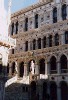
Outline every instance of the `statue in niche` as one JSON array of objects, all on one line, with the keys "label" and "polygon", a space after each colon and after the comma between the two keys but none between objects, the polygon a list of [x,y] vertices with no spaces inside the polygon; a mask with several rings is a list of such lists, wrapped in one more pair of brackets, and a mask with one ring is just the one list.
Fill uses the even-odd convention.
[{"label": "statue in niche", "polygon": [[30,69],[31,69],[31,73],[34,74],[35,74],[35,65],[32,59]]}]

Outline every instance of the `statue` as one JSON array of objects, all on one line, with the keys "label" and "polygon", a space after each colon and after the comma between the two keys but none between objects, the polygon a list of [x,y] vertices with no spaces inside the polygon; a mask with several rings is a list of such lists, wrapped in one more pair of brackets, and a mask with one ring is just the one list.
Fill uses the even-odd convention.
[{"label": "statue", "polygon": [[35,66],[33,60],[31,62],[31,68],[30,66],[31,72],[33,75],[35,72]]}]

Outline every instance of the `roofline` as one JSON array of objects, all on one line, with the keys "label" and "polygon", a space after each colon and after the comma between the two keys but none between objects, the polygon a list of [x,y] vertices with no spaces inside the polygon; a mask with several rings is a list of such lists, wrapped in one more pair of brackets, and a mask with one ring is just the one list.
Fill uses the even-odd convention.
[{"label": "roofline", "polygon": [[46,4],[51,3],[49,2],[39,2],[41,3],[37,3],[28,7],[27,7],[16,12],[11,15],[11,18],[18,16],[29,11],[39,7]]}]

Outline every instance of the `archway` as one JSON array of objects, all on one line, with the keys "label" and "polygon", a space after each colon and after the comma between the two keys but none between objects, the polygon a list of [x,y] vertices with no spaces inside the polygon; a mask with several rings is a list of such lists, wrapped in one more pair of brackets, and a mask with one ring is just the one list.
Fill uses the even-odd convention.
[{"label": "archway", "polygon": [[31,100],[35,100],[36,98],[36,82],[34,81],[32,81],[30,85],[31,94],[30,92],[31,96]]},{"label": "archway", "polygon": [[13,62],[12,65],[12,75],[14,75],[15,71],[15,62]]},{"label": "archway", "polygon": [[40,74],[45,74],[45,59],[42,58],[39,62],[40,70]]},{"label": "archway", "polygon": [[7,74],[9,74],[9,64],[8,62],[7,69]]},{"label": "archway", "polygon": [[60,82],[61,95],[61,100],[68,100],[68,86],[66,82],[64,81]]},{"label": "archway", "polygon": [[50,60],[50,73],[53,74],[57,72],[56,63],[56,59],[53,55]]},{"label": "archway", "polygon": [[64,55],[62,55],[60,59],[61,72],[62,73],[67,73],[67,57]]},{"label": "archway", "polygon": [[23,77],[24,73],[24,62],[21,62],[20,65],[20,72],[19,76],[22,77]]},{"label": "archway", "polygon": [[0,75],[2,72],[2,64],[0,64]]},{"label": "archway", "polygon": [[45,81],[43,84],[43,100],[47,100],[48,96],[47,89],[47,83]]},{"label": "archway", "polygon": [[57,100],[57,86],[55,82],[51,82],[50,85],[50,100]]}]

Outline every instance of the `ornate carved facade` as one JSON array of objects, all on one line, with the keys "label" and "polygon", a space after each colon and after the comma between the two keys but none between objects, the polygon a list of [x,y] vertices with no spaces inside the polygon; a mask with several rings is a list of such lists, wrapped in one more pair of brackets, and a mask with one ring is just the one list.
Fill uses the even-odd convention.
[{"label": "ornate carved facade", "polygon": [[[22,88],[19,90],[21,94],[18,95],[21,95],[16,97],[14,96],[16,95],[12,96],[10,91],[11,99],[12,100],[36,100],[34,99],[41,100],[68,100],[68,0],[40,0],[40,2],[27,8],[14,13],[13,15],[12,13],[12,22],[10,28],[11,33],[11,37],[16,38],[17,44],[15,45],[17,45],[15,49],[10,50],[9,61],[8,73],[9,77],[14,77],[16,74],[18,78],[16,81],[20,86],[18,87]],[[31,66],[31,62],[32,60],[34,65],[34,69],[32,69]],[[31,71],[33,70],[34,70],[32,74]],[[15,85],[10,84],[13,86]],[[47,1],[49,2],[44,2]],[[16,99],[13,98],[15,97]]]}]

